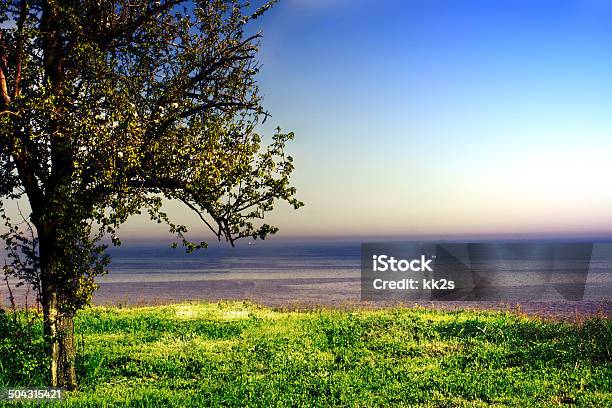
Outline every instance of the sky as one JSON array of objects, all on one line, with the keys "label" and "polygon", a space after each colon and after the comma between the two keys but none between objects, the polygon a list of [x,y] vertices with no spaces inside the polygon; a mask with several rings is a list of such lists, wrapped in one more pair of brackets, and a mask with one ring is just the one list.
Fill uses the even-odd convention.
[{"label": "sky", "polygon": [[[612,22],[612,2],[593,0],[572,1],[436,0],[283,0],[255,23],[264,33],[260,55],[262,67],[259,80],[265,107],[273,114],[261,131],[269,137],[276,125],[297,135],[289,150],[297,164],[293,180],[305,207],[297,211],[282,205],[265,220],[282,228],[277,239],[335,237],[494,235],[567,234],[612,236]],[[166,229],[136,216],[120,230],[126,238],[167,236]],[[169,213],[192,228],[192,236],[206,236],[205,228],[182,206],[169,204]]]},{"label": "sky", "polygon": [[351,1],[289,1],[279,4],[264,20],[261,85],[274,123],[295,131],[296,185],[306,207],[296,213],[280,212],[276,218],[287,235],[351,235],[589,233],[612,233],[612,159],[612,2],[592,1]]}]

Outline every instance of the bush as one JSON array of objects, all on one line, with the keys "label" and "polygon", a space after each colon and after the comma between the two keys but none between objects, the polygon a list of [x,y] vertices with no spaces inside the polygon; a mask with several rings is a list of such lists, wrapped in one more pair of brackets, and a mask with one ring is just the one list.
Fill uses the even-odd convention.
[{"label": "bush", "polygon": [[34,312],[10,312],[0,309],[0,386],[37,386],[46,384],[49,361],[45,351],[42,329],[42,318]]}]

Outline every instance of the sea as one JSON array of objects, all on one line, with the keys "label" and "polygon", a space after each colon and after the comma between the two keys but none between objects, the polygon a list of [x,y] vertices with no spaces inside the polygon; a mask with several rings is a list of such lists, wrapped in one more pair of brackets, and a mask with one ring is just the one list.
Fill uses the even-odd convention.
[{"label": "sea", "polygon": [[234,247],[228,244],[213,244],[206,248],[189,253],[180,247],[175,249],[163,244],[140,244],[110,248],[109,253],[112,258],[109,274],[101,278],[100,282],[108,283],[181,281],[187,282],[204,280],[279,279],[356,278],[360,278],[361,246],[360,242],[325,242],[321,243],[303,242],[260,242],[247,244],[242,243]]},{"label": "sea", "polygon": [[[174,249],[167,243],[129,243],[119,247],[110,247],[108,251],[112,258],[108,274],[96,278],[100,286],[94,297],[94,304],[153,304],[188,301],[246,300],[276,306],[301,305],[338,305],[363,303],[361,271],[362,243],[353,241],[320,241],[298,242],[256,241],[241,243],[235,247],[228,244],[215,244],[189,254],[181,247]],[[580,302],[589,304],[589,309],[605,308],[609,311],[612,298],[612,244],[606,244],[610,251],[594,251],[589,263],[588,274],[583,277],[584,288],[580,290]],[[504,284],[515,288],[529,284],[533,276],[540,276],[548,266],[537,259],[514,259],[503,263],[503,267],[491,275],[502,276]],[[576,299],[567,299],[554,291],[537,291],[538,298],[521,298],[521,290],[510,290],[509,302],[549,301],[559,305],[572,304]],[[0,291],[6,297],[4,287]]]}]

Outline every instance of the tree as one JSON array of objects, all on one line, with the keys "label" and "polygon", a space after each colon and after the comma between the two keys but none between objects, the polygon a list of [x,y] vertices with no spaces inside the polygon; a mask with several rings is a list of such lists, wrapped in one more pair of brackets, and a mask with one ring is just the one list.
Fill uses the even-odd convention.
[{"label": "tree", "polygon": [[76,387],[73,317],[91,299],[97,275],[104,273],[110,259],[105,252],[105,237],[118,246],[117,228],[132,215],[147,212],[152,220],[169,224],[169,229],[189,252],[207,245],[203,242],[194,244],[187,239],[185,226],[175,224],[162,208],[163,199],[180,201],[197,214],[218,239],[233,242],[242,237],[264,238],[278,229],[261,221],[279,199],[297,208],[301,206],[288,179],[293,170],[292,159],[284,153],[285,144],[294,134],[277,132],[266,148],[254,128],[269,116],[262,105],[255,77],[260,67],[256,59],[261,32],[249,33],[254,20],[272,6],[269,2],[256,9],[237,0],[0,0],[0,199],[26,198],[32,211],[23,218],[33,228],[30,232],[1,212],[9,229],[4,236],[11,261],[4,267],[29,281],[40,293],[46,338],[49,342],[51,386]]}]

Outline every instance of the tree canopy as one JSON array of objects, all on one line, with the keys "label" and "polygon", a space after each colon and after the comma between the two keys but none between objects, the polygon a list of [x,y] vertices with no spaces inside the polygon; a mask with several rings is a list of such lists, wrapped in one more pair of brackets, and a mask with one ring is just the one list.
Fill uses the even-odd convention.
[{"label": "tree canopy", "polygon": [[31,235],[2,213],[10,230],[4,235],[12,257],[12,271],[31,269],[31,281],[42,294],[43,308],[55,298],[58,313],[69,317],[90,300],[96,275],[103,272],[108,262],[102,241],[105,237],[120,245],[117,228],[132,215],[147,212],[155,222],[165,222],[189,252],[206,244],[188,242],[185,226],[176,224],[162,209],[163,199],[180,201],[197,214],[218,239],[233,242],[242,237],[264,238],[278,229],[261,221],[280,199],[298,209],[301,205],[289,180],[293,170],[292,157],[285,155],[285,144],[294,134],[277,131],[270,145],[264,145],[256,127],[269,116],[263,106],[256,79],[260,66],[256,57],[262,32],[254,31],[254,21],[272,6],[269,2],[257,7],[237,0],[0,0],[0,199],[27,198],[32,212],[23,218],[32,224]]}]

